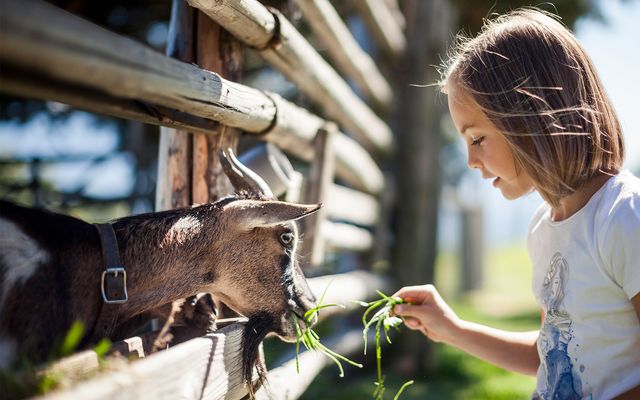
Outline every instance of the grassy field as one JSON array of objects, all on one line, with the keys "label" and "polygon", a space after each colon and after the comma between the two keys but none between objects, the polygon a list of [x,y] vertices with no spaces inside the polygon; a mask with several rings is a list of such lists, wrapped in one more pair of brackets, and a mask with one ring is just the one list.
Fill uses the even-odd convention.
[{"label": "grassy field", "polygon": [[[444,254],[438,259],[436,284],[445,298],[462,318],[500,328],[521,331],[537,329],[540,317],[530,289],[530,264],[523,246],[515,246],[488,251],[486,256],[484,285],[482,290],[462,295],[457,292],[459,264],[453,254]],[[535,379],[503,370],[467,355],[449,346],[435,344],[437,367],[433,375],[426,377],[418,377],[415,384],[407,388],[400,398],[406,400],[431,399],[529,399],[535,384]],[[375,378],[375,369],[359,370],[349,369],[345,378],[339,378],[334,368],[327,368],[312,384],[301,399],[307,400],[316,399],[371,399]],[[390,366],[383,367],[386,374],[387,399],[391,399],[402,383],[411,378],[398,373]],[[382,352],[390,352],[393,348],[392,344]]]}]

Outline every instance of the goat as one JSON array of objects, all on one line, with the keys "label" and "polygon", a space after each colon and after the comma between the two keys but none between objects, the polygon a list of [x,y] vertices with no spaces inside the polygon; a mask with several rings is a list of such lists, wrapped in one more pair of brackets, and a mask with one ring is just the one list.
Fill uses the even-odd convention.
[{"label": "goat", "polygon": [[[306,282],[296,257],[299,237],[295,221],[318,210],[322,205],[304,205],[277,201],[263,180],[239,162],[230,150],[221,154],[221,162],[237,193],[212,203],[192,207],[125,217],[111,223],[126,272],[128,300],[119,305],[111,339],[122,339],[131,321],[148,314],[159,306],[202,292],[209,293],[248,319],[243,339],[243,372],[249,388],[258,355],[258,346],[267,334],[273,332],[286,342],[296,340],[296,327],[292,312],[300,318],[315,305],[316,299]],[[6,201],[0,201],[0,369],[8,367],[17,355],[39,362],[45,360],[55,342],[63,337],[75,320],[95,330],[104,298],[101,276],[104,266],[101,238],[95,226],[70,216],[22,207]],[[82,343],[88,345],[100,339],[89,330]]]}]

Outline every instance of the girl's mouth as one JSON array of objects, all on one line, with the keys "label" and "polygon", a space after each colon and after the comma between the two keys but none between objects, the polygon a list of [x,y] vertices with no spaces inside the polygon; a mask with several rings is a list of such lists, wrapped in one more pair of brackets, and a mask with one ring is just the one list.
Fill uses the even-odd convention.
[{"label": "girl's mouth", "polygon": [[499,183],[500,179],[501,178],[497,177],[493,180],[492,185],[493,187],[497,187]]}]

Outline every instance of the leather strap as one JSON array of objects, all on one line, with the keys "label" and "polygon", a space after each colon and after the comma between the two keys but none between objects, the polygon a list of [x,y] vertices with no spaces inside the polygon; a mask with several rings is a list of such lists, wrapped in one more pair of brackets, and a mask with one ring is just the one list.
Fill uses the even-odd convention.
[{"label": "leather strap", "polygon": [[117,323],[119,305],[127,301],[128,299],[126,284],[126,271],[120,260],[116,235],[111,224],[106,223],[102,224],[94,224],[98,232],[101,241],[102,257],[104,265],[104,269],[101,275],[101,292],[102,302],[100,312],[97,319],[93,334],[93,340],[97,341],[101,339],[110,337]]}]

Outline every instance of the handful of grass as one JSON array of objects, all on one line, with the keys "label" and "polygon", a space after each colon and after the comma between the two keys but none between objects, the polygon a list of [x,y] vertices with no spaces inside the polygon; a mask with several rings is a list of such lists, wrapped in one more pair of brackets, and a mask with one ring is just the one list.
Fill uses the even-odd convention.
[{"label": "handful of grass", "polygon": [[362,368],[362,364],[357,363],[331,350],[322,344],[318,334],[310,327],[311,323],[321,309],[338,306],[344,308],[344,305],[338,304],[321,304],[328,288],[326,287],[319,301],[317,306],[305,312],[303,316],[304,328],[301,328],[300,320],[296,314],[292,312],[292,317],[296,324],[296,371],[300,373],[298,354],[299,354],[300,342],[302,342],[306,349],[316,351],[321,351],[328,357],[335,362],[339,370],[339,376],[344,378],[344,370],[341,361],[343,361],[359,368]]},{"label": "handful of grass", "polygon": [[[386,389],[384,385],[384,376],[382,375],[381,362],[382,355],[380,341],[381,331],[384,332],[387,343],[392,344],[388,334],[391,328],[397,329],[403,323],[403,319],[391,315],[394,306],[406,302],[398,297],[390,297],[379,291],[376,291],[382,298],[368,303],[359,301],[357,303],[366,308],[362,318],[363,325],[364,353],[366,354],[369,327],[374,326],[375,330],[376,361],[377,367],[377,378],[376,387],[373,394],[374,400],[383,400],[384,393]],[[406,387],[414,383],[411,379],[403,384],[394,397],[394,400],[397,400]],[[377,310],[369,320],[366,318],[375,310]]]}]

